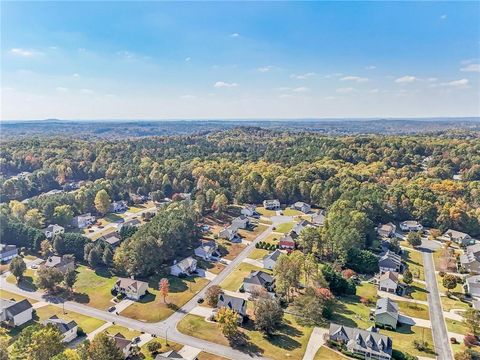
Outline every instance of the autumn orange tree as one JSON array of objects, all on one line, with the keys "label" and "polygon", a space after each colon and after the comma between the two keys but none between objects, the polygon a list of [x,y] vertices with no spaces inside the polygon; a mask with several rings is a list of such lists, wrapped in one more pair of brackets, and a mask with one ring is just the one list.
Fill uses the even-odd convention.
[{"label": "autumn orange tree", "polygon": [[169,281],[167,278],[163,278],[159,281],[159,285],[160,293],[161,293],[163,297],[164,303],[166,303],[166,299],[169,293]]}]

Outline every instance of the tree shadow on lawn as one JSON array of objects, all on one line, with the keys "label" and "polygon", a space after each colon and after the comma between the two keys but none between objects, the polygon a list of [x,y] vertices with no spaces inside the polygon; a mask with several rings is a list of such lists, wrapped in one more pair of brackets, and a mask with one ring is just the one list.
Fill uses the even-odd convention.
[{"label": "tree shadow on lawn", "polygon": [[108,268],[104,267],[98,267],[94,269],[96,275],[101,276],[99,277],[107,278],[109,279],[113,277],[113,274]]},{"label": "tree shadow on lawn", "polygon": [[265,351],[251,341],[250,342],[250,337],[246,334],[245,333],[240,331],[236,336],[230,339],[229,340],[229,345],[234,349],[241,351],[250,355],[260,355]]},{"label": "tree shadow on lawn", "polygon": [[[360,304],[360,300],[358,296],[353,296],[348,298],[342,298],[342,302],[338,302],[335,304],[335,308],[333,312],[334,314],[331,320],[336,323],[346,326],[353,327],[358,327],[357,322],[353,318],[359,315],[346,307],[344,303]],[[356,297],[359,300],[355,300]]]},{"label": "tree shadow on lawn", "polygon": [[420,286],[414,285],[410,285],[407,289],[405,296],[409,298],[413,298],[412,294],[417,293],[421,293],[428,294],[429,292],[425,289],[418,287]]},{"label": "tree shadow on lawn", "polygon": [[148,283],[149,287],[154,289],[158,291],[159,289],[159,283],[162,278],[167,278],[169,282],[169,293],[181,293],[189,290],[189,283],[191,287],[195,282],[194,277],[188,277],[182,278],[174,276],[169,275],[165,276],[160,275],[156,275],[148,278]]},{"label": "tree shadow on lawn", "polygon": [[17,286],[21,289],[25,291],[31,292],[35,292],[38,289],[34,282],[33,278],[30,276],[24,276],[21,281],[17,283]]}]

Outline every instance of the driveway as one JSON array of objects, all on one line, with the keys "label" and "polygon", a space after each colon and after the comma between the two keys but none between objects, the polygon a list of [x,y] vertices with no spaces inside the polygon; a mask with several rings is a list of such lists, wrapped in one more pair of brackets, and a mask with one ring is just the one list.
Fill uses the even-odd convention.
[{"label": "driveway", "polygon": [[190,360],[195,360],[200,352],[201,352],[201,349],[189,346],[185,346],[177,352],[179,353],[177,354],[181,355],[183,359]]},{"label": "driveway", "polygon": [[314,360],[316,354],[321,346],[325,343],[325,339],[324,338],[325,334],[328,334],[329,330],[324,328],[315,327],[312,332],[304,355],[302,360]]},{"label": "driveway", "polygon": [[245,263],[247,263],[258,267],[263,268],[263,262],[261,262],[261,261],[249,258],[246,258],[242,261]]},{"label": "driveway", "polygon": [[214,309],[209,307],[201,306],[197,306],[191,310],[190,314],[193,315],[202,316],[200,317],[208,318],[211,316]]}]

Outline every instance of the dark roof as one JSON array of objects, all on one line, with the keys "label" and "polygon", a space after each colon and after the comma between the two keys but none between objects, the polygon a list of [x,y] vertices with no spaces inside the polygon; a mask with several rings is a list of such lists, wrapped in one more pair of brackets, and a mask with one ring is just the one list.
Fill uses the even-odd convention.
[{"label": "dark roof", "polygon": [[169,359],[184,359],[180,354],[173,350],[171,350],[169,351],[164,353],[158,354],[157,355],[155,358],[155,360]]},{"label": "dark roof", "polygon": [[121,333],[118,333],[112,336],[112,337],[114,340],[117,347],[118,348],[123,351],[127,346],[131,344],[131,341],[125,338]]},{"label": "dark roof", "polygon": [[66,320],[58,318],[58,316],[57,315],[53,315],[48,319],[44,321],[44,324],[52,324],[60,331],[61,335],[77,326],[77,323],[74,321],[67,322]]},{"label": "dark roof", "polygon": [[13,316],[17,315],[31,308],[32,308],[32,306],[28,300],[26,299],[19,301],[6,308],[7,311]]},{"label": "dark roof", "polygon": [[252,271],[245,279],[244,277],[244,282],[247,283],[264,286],[267,284],[269,284],[273,283],[274,279],[272,276],[265,272],[261,271]]},{"label": "dark roof", "polygon": [[225,294],[220,294],[218,298],[217,307],[219,308],[224,307],[228,307],[228,308],[233,310],[242,315],[245,315],[245,310],[246,300],[233,296],[232,296]]}]

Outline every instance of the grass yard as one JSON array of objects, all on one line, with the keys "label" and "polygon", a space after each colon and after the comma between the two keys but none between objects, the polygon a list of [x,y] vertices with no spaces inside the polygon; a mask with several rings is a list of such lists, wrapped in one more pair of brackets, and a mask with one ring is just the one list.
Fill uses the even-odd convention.
[{"label": "grass yard", "polygon": [[112,276],[107,271],[93,270],[85,266],[77,266],[77,280],[74,286],[75,296],[75,301],[82,303],[84,303],[99,309],[105,310],[114,304],[110,301],[113,297],[111,290],[117,278]]},{"label": "grass yard", "polygon": [[[16,301],[20,301],[24,299],[26,299],[26,297],[12,293],[2,289],[0,289],[0,297],[6,299],[12,299]],[[36,300],[30,299],[28,297],[28,301],[32,304],[37,302]]]},{"label": "grass yard", "polygon": [[246,246],[247,245],[240,243],[232,243],[224,239],[219,239],[218,242],[220,252],[222,255],[222,257],[228,260],[232,260],[236,258],[240,252],[244,250]]},{"label": "grass yard", "polygon": [[[260,354],[265,357],[275,359],[302,359],[312,330],[312,328],[300,326],[292,316],[287,314],[284,318],[284,326],[274,335],[269,338],[264,337],[262,333],[253,330],[249,328],[240,328],[245,335],[249,344],[245,350]],[[178,330],[185,334],[221,344],[229,347],[229,342],[221,333],[217,324],[204,321],[203,317],[192,315],[187,315],[178,325]]]},{"label": "grass yard", "polygon": [[279,239],[284,235],[278,234],[271,234],[262,241],[270,244],[274,244],[274,245],[278,244]]},{"label": "grass yard", "polygon": [[88,334],[101,326],[106,322],[101,320],[82,315],[74,312],[65,310],[65,314],[63,314],[62,308],[56,306],[50,305],[49,305],[36,309],[36,313],[40,321],[44,321],[54,315],[56,315],[60,318],[70,321],[73,320]]},{"label": "grass yard", "polygon": [[132,206],[127,209],[128,212],[132,213],[136,213],[140,212],[147,209],[145,208],[147,207],[145,207],[141,205],[136,205],[138,206]]},{"label": "grass yard", "polygon": [[[458,297],[464,294],[463,289],[463,284],[459,283],[457,283],[455,288],[451,290],[450,291],[451,294],[457,297]],[[448,289],[446,289],[443,285],[443,277],[440,277],[438,273],[437,272],[436,276],[438,287],[439,292],[444,293],[446,293]]]},{"label": "grass yard", "polygon": [[323,360],[327,359],[330,360],[343,360],[350,359],[346,357],[337,352],[332,350],[329,348],[325,346],[321,346],[319,350],[317,352],[314,358],[314,360]]},{"label": "grass yard", "polygon": [[412,273],[413,277],[421,280],[425,280],[424,272],[423,267],[423,260],[422,255],[420,252],[413,250],[408,250],[404,249],[402,254],[402,258],[403,258],[407,266]]},{"label": "grass yard", "polygon": [[271,252],[268,250],[256,248],[254,248],[250,253],[248,257],[249,258],[257,260],[257,259],[261,259],[265,256]]},{"label": "grass yard", "polygon": [[143,360],[154,360],[156,355],[152,356],[147,349],[147,344],[151,342],[159,342],[161,345],[160,353],[163,353],[171,350],[178,351],[183,347],[183,345],[176,343],[172,341],[168,341],[168,346],[166,343],[165,339],[157,337],[148,342],[141,347],[140,350],[143,355]]},{"label": "grass yard", "polygon": [[37,290],[37,286],[35,284],[36,275],[36,271],[31,269],[27,269],[24,274],[24,276],[22,280],[18,285],[16,279],[12,274],[7,277],[6,281],[13,284],[17,284],[19,288],[20,288],[27,291],[35,291]]},{"label": "grass yard", "polygon": [[228,359],[217,355],[216,355],[202,351],[202,352],[199,353],[197,357],[198,360],[226,360]]},{"label": "grass yard", "polygon": [[464,321],[460,321],[449,319],[445,319],[448,331],[451,332],[459,334],[465,334],[470,332],[465,322]]},{"label": "grass yard", "polygon": [[468,304],[456,299],[449,298],[445,296],[441,296],[440,299],[441,297],[442,306],[444,311],[449,311],[453,309],[469,309],[469,305]]},{"label": "grass yard", "polygon": [[373,284],[365,282],[357,286],[356,296],[357,295],[361,297],[368,298],[372,299],[376,301],[377,297],[377,287]]},{"label": "grass yard", "polygon": [[283,210],[283,215],[288,216],[298,216],[305,215],[304,213],[298,210],[293,209],[289,208],[285,208],[287,209]]},{"label": "grass yard", "polygon": [[[435,354],[433,350],[433,341],[431,329],[421,327],[402,325],[397,327],[396,331],[380,330],[380,333],[388,336],[392,338],[393,344],[393,348],[403,352],[415,356],[435,358]],[[421,352],[416,349],[413,344],[413,340],[421,340],[422,338],[428,343],[430,348],[430,352]]]},{"label": "grass yard", "polygon": [[158,288],[160,277],[154,277],[150,279],[149,284],[148,294],[138,301],[129,306],[128,308],[121,312],[121,315],[129,317],[133,319],[150,322],[157,322],[166,318],[192,298],[197,293],[206,286],[208,280],[198,277],[191,277],[182,279],[174,276],[165,276],[169,281],[170,286],[169,290],[169,294],[166,300],[167,304],[164,303],[163,298],[159,293]]},{"label": "grass yard", "polygon": [[266,272],[271,273],[271,271],[257,267],[253,265],[246,263],[241,263],[234,269],[220,285],[224,289],[232,291],[238,291],[242,284],[245,277],[252,271],[263,270]]},{"label": "grass yard", "polygon": [[429,318],[429,310],[427,306],[426,305],[409,302],[397,302],[399,309],[400,313],[401,313],[408,316],[428,320]]},{"label": "grass yard", "polygon": [[203,268],[208,271],[214,274],[219,274],[226,266],[218,262],[211,262],[200,259],[200,261],[198,261],[198,267]]},{"label": "grass yard", "polygon": [[256,210],[258,213],[262,215],[267,217],[271,217],[276,215],[276,211],[272,210],[265,209],[264,207],[257,207]]},{"label": "grass yard", "polygon": [[285,234],[283,233],[287,233],[295,226],[296,222],[292,221],[292,222],[283,223],[277,226],[276,227],[275,232]]},{"label": "grass yard", "polygon": [[112,325],[105,330],[105,333],[107,333],[111,335],[116,335],[114,334],[120,333],[127,339],[131,340],[136,337],[141,335],[141,332],[118,325]]},{"label": "grass yard", "polygon": [[407,296],[411,297],[413,299],[423,301],[427,301],[427,297],[428,291],[423,287],[426,287],[422,284],[413,282],[409,287]]},{"label": "grass yard", "polygon": [[248,241],[252,241],[260,234],[265,231],[268,227],[267,225],[261,225],[261,224],[254,227],[253,230],[249,230],[239,229],[239,231],[238,232],[243,239]]}]

